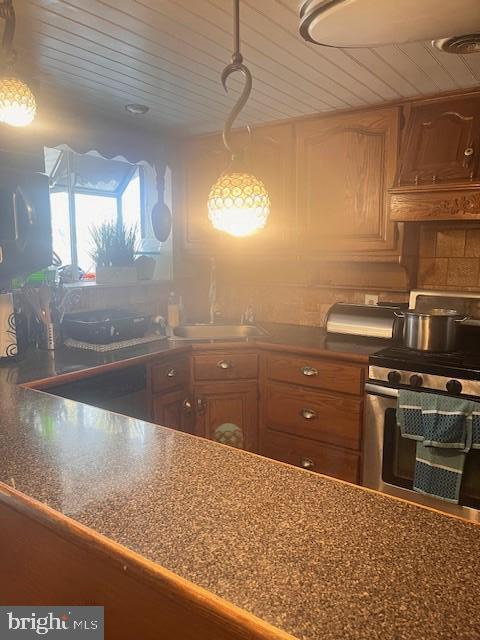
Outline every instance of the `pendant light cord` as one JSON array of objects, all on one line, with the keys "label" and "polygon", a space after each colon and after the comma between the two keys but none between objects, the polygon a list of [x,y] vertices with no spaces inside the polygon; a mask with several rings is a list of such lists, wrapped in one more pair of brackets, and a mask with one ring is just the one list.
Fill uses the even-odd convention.
[{"label": "pendant light cord", "polygon": [[13,40],[15,32],[16,20],[15,11],[13,5],[12,0],[5,0],[0,3],[0,18],[5,19],[5,26],[2,41],[2,50],[6,66],[11,66],[15,63],[16,57],[16,53],[13,48]]},{"label": "pendant light cord", "polygon": [[[234,123],[247,102],[251,92],[252,86],[252,77],[250,71],[243,62],[243,57],[240,50],[240,0],[233,0],[234,30],[233,38],[234,50],[231,63],[224,68],[221,75],[221,81],[225,91],[228,93],[227,81],[232,73],[239,72],[244,76],[245,82],[242,92],[229,114],[226,120],[223,131],[223,141],[226,148],[232,155],[233,159],[242,153],[243,149],[235,149],[232,143],[232,138],[231,131]],[[250,138],[250,127],[247,125],[247,130]]]}]

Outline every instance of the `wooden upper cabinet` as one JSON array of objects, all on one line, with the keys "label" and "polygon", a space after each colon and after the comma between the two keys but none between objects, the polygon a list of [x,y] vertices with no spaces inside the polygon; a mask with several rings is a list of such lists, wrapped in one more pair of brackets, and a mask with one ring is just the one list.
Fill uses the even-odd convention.
[{"label": "wooden upper cabinet", "polygon": [[249,144],[245,133],[236,133],[233,141],[241,147],[246,145],[245,166],[247,170],[263,181],[269,193],[271,202],[271,212],[265,228],[254,235],[242,238],[233,238],[226,234],[215,230],[208,219],[207,200],[210,188],[223,171],[228,168],[230,160],[229,155],[224,148],[220,134],[192,140],[188,145],[183,156],[185,181],[184,204],[184,247],[192,251],[239,252],[261,252],[288,248],[293,242],[293,230],[295,223],[294,163],[295,159],[294,126],[290,123],[254,128]]},{"label": "wooden upper cabinet", "polygon": [[203,138],[194,139],[188,143],[182,155],[184,171],[183,228],[183,242],[185,247],[192,250],[212,247],[219,234],[213,228],[208,218],[207,200],[210,189],[218,177],[227,167],[229,160],[229,155],[224,147],[220,134]]},{"label": "wooden upper cabinet", "polygon": [[458,99],[414,105],[408,118],[399,177],[399,185],[471,181],[478,177],[480,146],[480,97],[468,97]]},{"label": "wooden upper cabinet", "polygon": [[396,107],[308,120],[297,124],[297,203],[301,234],[301,250],[308,253],[324,255],[389,251],[396,247],[396,226],[389,219],[387,201],[387,189],[394,185],[398,145],[399,112]]}]

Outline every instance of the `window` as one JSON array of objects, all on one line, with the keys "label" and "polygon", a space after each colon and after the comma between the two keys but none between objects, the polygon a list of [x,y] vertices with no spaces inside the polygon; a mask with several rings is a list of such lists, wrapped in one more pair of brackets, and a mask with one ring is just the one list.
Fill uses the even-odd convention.
[{"label": "window", "polygon": [[95,271],[95,264],[90,256],[91,248],[91,229],[105,222],[113,222],[136,228],[138,242],[145,240],[145,191],[143,166],[132,164],[122,160],[107,160],[95,153],[77,154],[67,149],[45,149],[46,170],[50,177],[50,200],[51,204],[53,249],[60,259],[63,265],[72,265],[74,274],[78,265],[78,273],[81,278],[92,278]]}]

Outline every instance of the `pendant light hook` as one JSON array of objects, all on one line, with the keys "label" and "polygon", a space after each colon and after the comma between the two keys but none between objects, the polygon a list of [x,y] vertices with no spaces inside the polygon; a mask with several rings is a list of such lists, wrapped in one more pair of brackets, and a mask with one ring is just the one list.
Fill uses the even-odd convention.
[{"label": "pendant light hook", "polygon": [[240,149],[236,149],[232,143],[232,138],[231,131],[234,123],[246,104],[250,95],[252,87],[252,77],[250,71],[243,62],[243,57],[240,50],[240,0],[233,0],[234,10],[234,49],[231,60],[231,63],[224,68],[221,75],[221,81],[225,91],[228,93],[227,80],[234,73],[239,72],[243,75],[245,82],[242,92],[229,114],[226,120],[223,131],[223,141],[226,148],[232,155],[234,160],[241,155],[250,142],[251,134],[251,130],[249,126],[246,127],[249,137],[247,145]]}]

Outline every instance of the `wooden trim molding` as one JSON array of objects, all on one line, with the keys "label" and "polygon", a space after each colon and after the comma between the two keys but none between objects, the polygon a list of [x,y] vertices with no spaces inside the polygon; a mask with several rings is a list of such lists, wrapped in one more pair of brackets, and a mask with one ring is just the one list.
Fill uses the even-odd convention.
[{"label": "wooden trim molding", "polygon": [[0,482],[0,564],[1,568],[0,605],[96,605],[105,607],[105,640],[130,640],[135,637],[144,640],[256,640],[295,640],[292,636],[154,563],[46,506]]},{"label": "wooden trim molding", "polygon": [[480,220],[480,183],[474,183],[470,185],[433,185],[413,187],[400,187],[389,190],[391,219],[395,221],[419,221],[442,220]]}]

